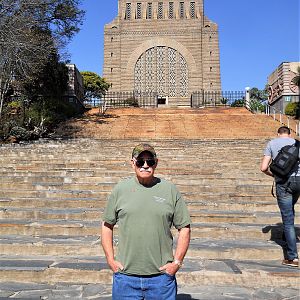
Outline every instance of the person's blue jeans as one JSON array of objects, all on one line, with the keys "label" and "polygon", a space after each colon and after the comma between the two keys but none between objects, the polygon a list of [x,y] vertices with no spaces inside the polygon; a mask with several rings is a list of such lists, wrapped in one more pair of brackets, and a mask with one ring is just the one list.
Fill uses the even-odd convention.
[{"label": "person's blue jeans", "polygon": [[151,276],[135,276],[127,275],[120,273],[114,273],[113,278],[112,299],[115,300],[131,299],[132,300],[136,299],[155,300],[175,300],[177,292],[177,284],[175,276],[173,276],[166,274],[162,274]]},{"label": "person's blue jeans", "polygon": [[294,224],[295,215],[295,211],[294,207],[300,195],[300,176],[294,176],[290,177],[288,181],[284,183],[276,183],[276,192],[278,205],[281,213],[283,225],[283,232],[286,245],[285,244],[286,251],[286,255],[287,255],[286,259],[291,260],[298,258],[297,247],[297,241],[295,229]]}]

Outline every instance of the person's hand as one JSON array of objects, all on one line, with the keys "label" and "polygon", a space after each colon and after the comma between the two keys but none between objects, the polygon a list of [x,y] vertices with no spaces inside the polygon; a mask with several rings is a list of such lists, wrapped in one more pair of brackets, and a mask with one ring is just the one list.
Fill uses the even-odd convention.
[{"label": "person's hand", "polygon": [[168,263],[158,269],[161,271],[163,271],[168,274],[173,276],[174,275],[175,275],[177,271],[178,271],[180,267],[179,265],[174,263],[175,262],[169,263]]},{"label": "person's hand", "polygon": [[108,264],[111,269],[114,273],[119,272],[117,271],[122,270],[124,269],[123,265],[119,262],[115,260],[110,260],[112,261],[108,261]]}]

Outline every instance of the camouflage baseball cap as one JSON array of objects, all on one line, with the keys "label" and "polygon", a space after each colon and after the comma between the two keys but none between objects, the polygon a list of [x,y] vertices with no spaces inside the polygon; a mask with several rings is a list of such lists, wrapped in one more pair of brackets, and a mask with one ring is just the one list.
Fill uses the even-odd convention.
[{"label": "camouflage baseball cap", "polygon": [[141,153],[145,151],[149,152],[154,156],[152,157],[156,157],[156,153],[154,149],[151,145],[144,143],[140,144],[139,144],[133,149],[132,156],[133,158],[137,158]]}]

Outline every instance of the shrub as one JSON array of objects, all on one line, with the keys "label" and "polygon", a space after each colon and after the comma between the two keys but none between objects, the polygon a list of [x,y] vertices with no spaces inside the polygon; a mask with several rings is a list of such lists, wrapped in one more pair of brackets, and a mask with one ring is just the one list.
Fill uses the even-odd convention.
[{"label": "shrub", "polygon": [[2,121],[0,124],[0,140],[5,140],[10,134],[10,132],[12,128],[17,126],[21,126],[21,123],[20,118],[10,118],[12,117],[7,114],[4,114],[1,120]]},{"label": "shrub", "polygon": [[12,101],[7,104],[8,108],[13,109],[20,109],[22,105],[20,101],[14,101],[16,100]]},{"label": "shrub", "polygon": [[31,132],[27,131],[25,128],[18,126],[14,126],[10,131],[9,135],[12,136],[16,137],[17,140],[27,140],[31,139]]},{"label": "shrub", "polygon": [[251,100],[250,103],[250,107],[251,111],[257,112],[256,111],[264,112],[265,110],[265,105],[260,102],[261,101],[255,100]]},{"label": "shrub", "polygon": [[238,99],[240,100],[235,100],[231,105],[231,107],[244,107],[245,105],[245,100],[243,99]]},{"label": "shrub", "polygon": [[138,100],[134,97],[129,97],[131,98],[127,98],[125,101],[126,104],[130,106],[137,107],[139,107]]},{"label": "shrub", "polygon": [[32,128],[35,126],[39,126],[43,117],[43,126],[50,128],[67,119],[77,115],[78,113],[75,107],[67,102],[62,100],[62,101],[49,100],[46,105],[45,103],[42,108],[39,103],[32,104],[30,108],[26,111],[26,118],[28,121],[28,125]]},{"label": "shrub", "polygon": [[221,99],[221,103],[225,105],[228,103],[228,99],[223,97]]},{"label": "shrub", "polygon": [[294,102],[295,103],[290,102],[292,103],[288,103],[285,108],[285,114],[291,116],[296,116],[297,111],[298,107],[298,103]]}]

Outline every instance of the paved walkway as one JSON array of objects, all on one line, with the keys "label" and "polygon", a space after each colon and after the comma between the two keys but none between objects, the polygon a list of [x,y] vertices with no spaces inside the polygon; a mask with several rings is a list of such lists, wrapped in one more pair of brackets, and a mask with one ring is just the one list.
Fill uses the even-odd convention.
[{"label": "paved walkway", "polygon": [[[0,300],[16,299],[39,300],[61,300],[65,299],[80,300],[111,300],[111,286],[100,284],[89,284],[85,285],[71,284],[58,284],[54,285],[44,284],[1,283],[0,294]],[[267,300],[280,299],[299,300],[299,291],[294,289],[289,291],[271,287],[269,288],[251,288],[253,289],[242,287],[221,287],[213,285],[213,286],[192,287],[188,286],[179,286],[177,300],[255,300]]]},{"label": "paved walkway", "polygon": [[[282,266],[276,261],[262,261],[258,264],[247,261],[192,259],[186,259],[185,264],[181,271],[177,274],[177,277],[183,277],[187,276],[190,280],[186,280],[184,285],[179,285],[177,300],[228,300],[232,299],[249,300],[293,299],[299,300],[299,290],[294,288],[284,288],[276,287],[272,282],[272,274],[276,275],[281,274],[283,280],[291,280],[284,277],[291,274],[296,270]],[[48,278],[50,283],[1,282],[0,289],[0,299],[28,299],[32,300],[39,299],[88,299],[111,299],[111,287],[110,282],[104,283],[94,283],[96,276],[91,276],[88,284],[68,283],[59,283],[51,284],[51,277]],[[51,265],[61,273],[66,269],[71,270],[94,271],[111,273],[108,269],[103,257],[70,258],[65,261],[49,256],[39,260],[31,261],[22,260],[10,262],[3,257],[0,262],[0,269],[9,271],[11,268],[15,270],[17,264],[19,270],[30,270],[35,272],[39,272],[46,269]],[[265,284],[259,283],[256,284],[255,274],[257,271],[262,272],[262,267],[264,272],[268,273]],[[241,273],[247,270],[252,276],[247,276],[247,287],[242,286],[243,282],[239,282]],[[194,284],[189,276],[194,273],[204,279],[202,284]],[[210,273],[219,274],[222,286],[216,285],[210,278]],[[236,280],[236,285],[223,286],[226,280],[231,282]],[[83,281],[87,278],[82,277]]]}]

